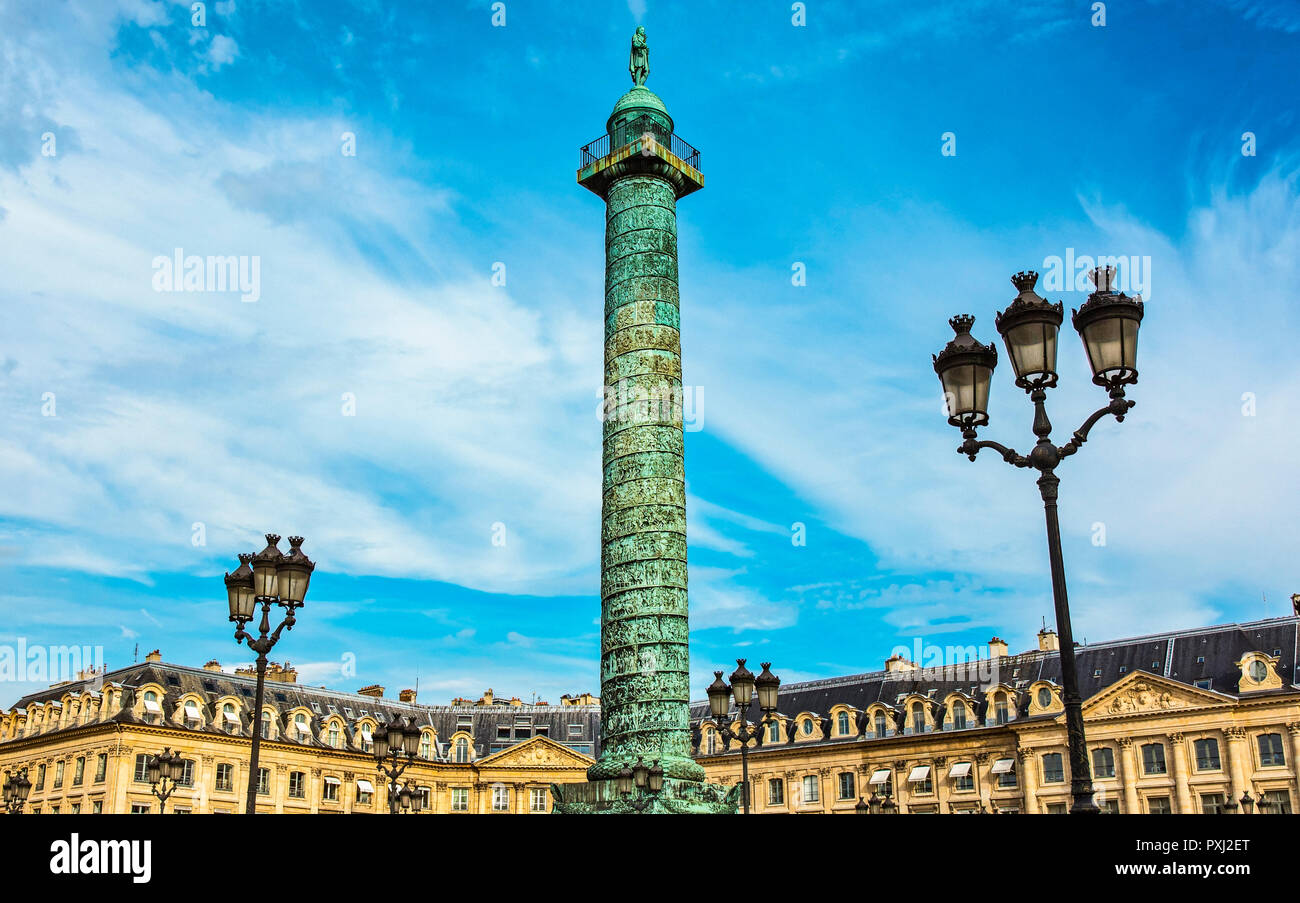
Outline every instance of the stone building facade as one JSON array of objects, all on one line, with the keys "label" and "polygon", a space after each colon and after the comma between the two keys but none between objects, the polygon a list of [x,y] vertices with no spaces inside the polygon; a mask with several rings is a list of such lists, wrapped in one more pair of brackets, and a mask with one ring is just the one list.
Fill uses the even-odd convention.
[{"label": "stone building facade", "polygon": [[[419,705],[412,691],[403,690],[397,700],[383,698],[383,687],[373,686],[354,694],[300,685],[292,668],[270,668],[261,723],[259,813],[387,813],[387,790],[369,750],[373,734],[397,715],[409,718],[423,730],[419,756],[398,781],[420,791],[431,813],[545,813],[552,807],[550,784],[583,781],[600,748],[599,700],[586,694],[565,698],[560,705],[530,705],[494,697],[490,690],[479,701],[446,706]],[[166,747],[187,759],[185,778],[166,804],[166,812],[235,813],[244,811],[252,733],[255,678],[249,673],[224,673],[214,661],[201,669],[162,663],[154,652],[145,663],[55,686],[24,698],[0,716],[0,770],[26,768],[33,785],[24,813],[157,813],[158,803],[147,782],[145,762]]]},{"label": "stone building facade", "polygon": [[[750,744],[749,765],[752,810],[759,813],[853,813],[859,800],[888,794],[902,813],[1058,813],[1069,809],[1070,779],[1055,633],[1042,630],[1038,649],[1014,656],[995,637],[985,658],[966,667],[921,668],[896,655],[880,672],[781,686],[778,713]],[[1300,693],[1296,673],[1298,616],[1132,638],[1077,647],[1085,726],[1098,802],[1106,813],[1201,813],[1246,811],[1239,801],[1248,794],[1256,812],[1295,813],[1300,806]],[[725,744],[704,701],[692,707],[694,751],[713,782],[734,784],[742,778],[738,741]]]}]

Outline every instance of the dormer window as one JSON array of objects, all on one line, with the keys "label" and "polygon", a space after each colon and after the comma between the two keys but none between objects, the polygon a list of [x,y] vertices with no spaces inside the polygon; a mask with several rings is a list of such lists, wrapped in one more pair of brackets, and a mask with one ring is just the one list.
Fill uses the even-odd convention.
[{"label": "dormer window", "polygon": [[1266,665],[1263,661],[1257,660],[1250,665],[1250,675],[1252,679],[1257,682],[1262,682],[1268,678],[1268,670]]},{"label": "dormer window", "polygon": [[1009,717],[1007,697],[1005,693],[1000,692],[995,695],[994,705],[995,717],[995,722],[998,726],[1007,724]]},{"label": "dormer window", "polygon": [[915,702],[912,707],[912,711],[913,727],[914,733],[920,734],[925,732],[925,725],[926,727],[924,708],[920,702]]},{"label": "dormer window", "polygon": [[361,725],[361,738],[362,748],[367,752],[371,751],[373,747],[372,734],[372,729],[370,723],[366,723]]},{"label": "dormer window", "polygon": [[953,704],[952,722],[953,728],[958,730],[967,728],[967,715],[965,703],[958,701]]},{"label": "dormer window", "polygon": [[234,704],[230,703],[226,703],[223,707],[223,722],[224,728],[227,732],[232,733],[237,732],[239,725],[239,719]]},{"label": "dormer window", "polygon": [[158,694],[151,690],[145,692],[143,698],[144,713],[143,717],[146,722],[152,724],[159,723],[162,710],[158,700]]},{"label": "dormer window", "polygon": [[887,736],[888,730],[888,725],[886,716],[884,712],[878,710],[875,715],[875,733],[877,737],[883,737]]},{"label": "dormer window", "polygon": [[307,717],[304,713],[299,713],[295,715],[295,729],[301,741],[306,742],[311,739],[311,732]]},{"label": "dormer window", "polygon": [[1041,687],[1038,691],[1037,697],[1038,705],[1042,708],[1047,708],[1051,706],[1052,702],[1052,694],[1049,688],[1045,687]]},{"label": "dormer window", "polygon": [[271,735],[271,718],[270,713],[264,711],[261,716],[261,737],[264,739],[269,739]]},{"label": "dormer window", "polygon": [[185,726],[191,729],[197,729],[201,723],[201,716],[200,711],[196,702],[192,700],[187,700],[183,706],[183,711]]},{"label": "dormer window", "polygon": [[770,722],[768,730],[768,738],[769,742],[780,742],[781,737],[780,732],[780,723],[777,719]]}]

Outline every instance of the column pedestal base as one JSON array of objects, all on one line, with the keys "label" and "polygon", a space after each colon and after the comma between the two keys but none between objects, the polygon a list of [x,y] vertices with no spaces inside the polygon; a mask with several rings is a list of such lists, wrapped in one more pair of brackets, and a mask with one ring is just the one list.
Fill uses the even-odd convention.
[{"label": "column pedestal base", "polygon": [[740,786],[727,787],[720,785],[666,778],[661,792],[653,797],[644,791],[633,790],[626,798],[617,793],[615,780],[602,780],[576,784],[550,785],[554,802],[553,812],[559,814],[638,814],[634,801],[642,800],[646,803],[639,814],[737,814],[740,798]]}]

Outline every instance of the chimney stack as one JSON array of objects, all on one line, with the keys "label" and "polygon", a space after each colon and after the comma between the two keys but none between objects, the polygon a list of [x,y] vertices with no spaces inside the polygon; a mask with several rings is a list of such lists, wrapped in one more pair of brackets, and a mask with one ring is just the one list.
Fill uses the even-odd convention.
[{"label": "chimney stack", "polygon": [[208,671],[217,672],[221,672],[221,664],[215,659],[211,659],[203,665],[203,670]]},{"label": "chimney stack", "polygon": [[147,654],[146,658],[146,662],[155,663],[160,663],[162,659],[159,649],[156,649]]},{"label": "chimney stack", "polygon": [[360,688],[356,691],[358,695],[368,696],[375,698],[383,698],[384,694],[384,687],[376,684]]},{"label": "chimney stack", "polygon": [[1009,648],[1007,643],[997,636],[993,636],[988,643],[991,658],[1004,657],[1008,655]]},{"label": "chimney stack", "polygon": [[1055,631],[1044,627],[1038,633],[1039,651],[1059,651],[1060,646],[1058,637]]},{"label": "chimney stack", "polygon": [[410,688],[399,691],[399,701],[406,703],[415,703],[417,694],[415,690]]}]

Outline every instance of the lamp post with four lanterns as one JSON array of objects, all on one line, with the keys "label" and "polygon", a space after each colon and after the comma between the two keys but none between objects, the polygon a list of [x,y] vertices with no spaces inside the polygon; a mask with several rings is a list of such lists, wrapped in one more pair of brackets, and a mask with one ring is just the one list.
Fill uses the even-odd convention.
[{"label": "lamp post with four lanterns", "polygon": [[179,752],[173,752],[166,746],[162,753],[151,757],[146,761],[147,776],[150,786],[150,791],[159,801],[160,805],[159,814],[164,813],[166,802],[179,785],[184,773],[184,760]]},{"label": "lamp post with four lanterns", "polygon": [[420,730],[400,716],[394,715],[388,725],[376,733],[372,741],[378,771],[387,778],[389,814],[398,814],[399,810],[417,814],[423,806],[423,797],[418,791],[412,792],[409,784],[398,790],[397,780],[414,760],[418,751],[421,738]]},{"label": "lamp post with four lanterns", "polygon": [[31,789],[31,782],[28,777],[25,765],[16,772],[5,771],[3,787],[3,801],[6,811],[10,814],[20,814]]}]

